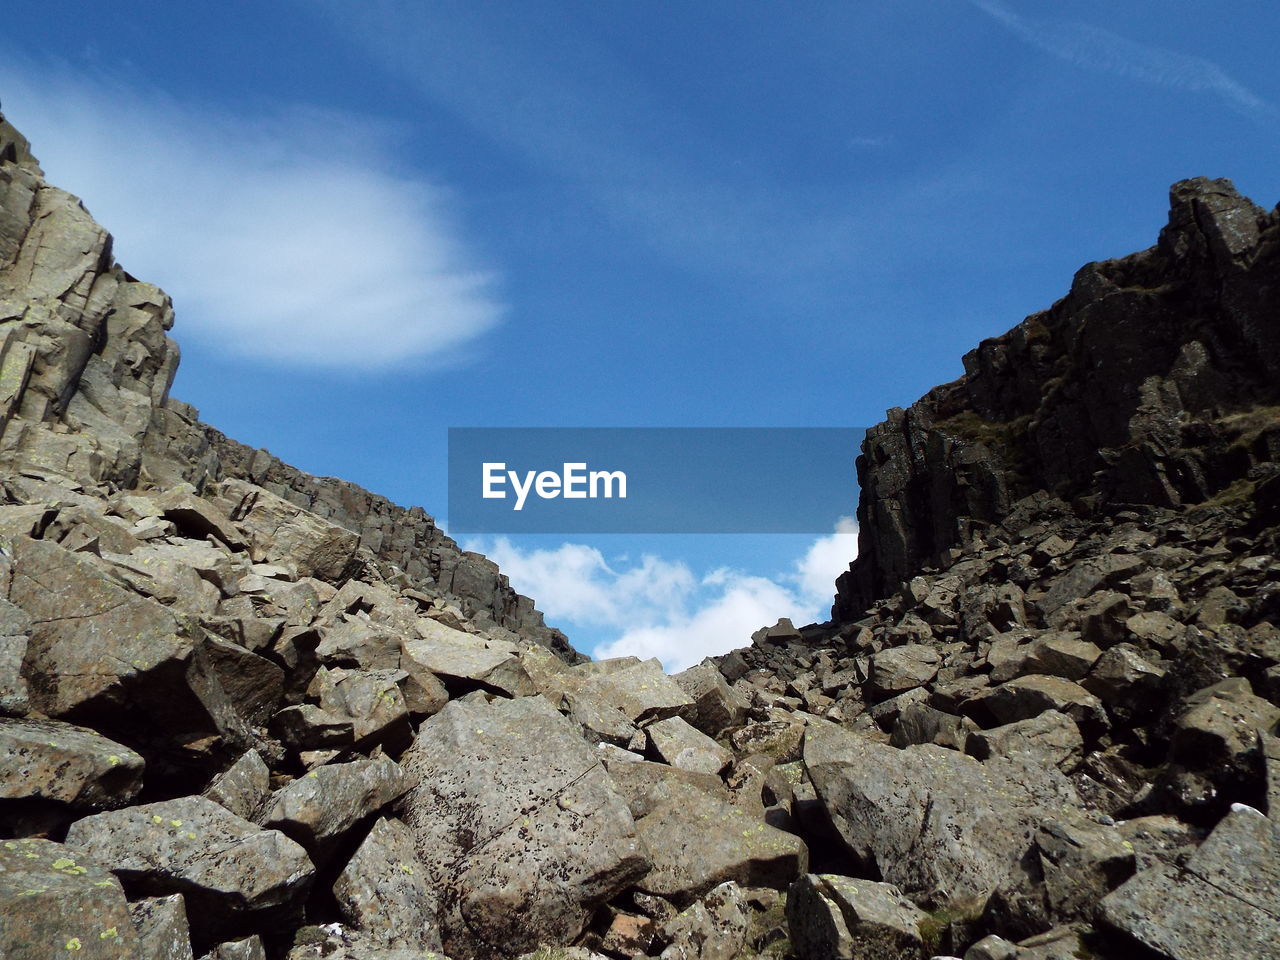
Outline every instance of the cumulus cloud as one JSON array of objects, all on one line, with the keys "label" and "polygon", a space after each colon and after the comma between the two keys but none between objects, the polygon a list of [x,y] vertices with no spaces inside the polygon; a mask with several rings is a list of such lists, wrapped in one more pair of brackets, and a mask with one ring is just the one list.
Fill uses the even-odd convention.
[{"label": "cumulus cloud", "polygon": [[1082,68],[1123,76],[1143,82],[1176,89],[1214,93],[1233,109],[1251,117],[1273,112],[1266,102],[1230,76],[1218,64],[1200,57],[1130,40],[1107,30],[1087,24],[1038,20],[1022,16],[998,0],[969,0],[978,8],[1024,40],[1052,55]]},{"label": "cumulus cloud", "polygon": [[669,671],[679,671],[704,659],[747,644],[753,631],[784,616],[798,624],[826,620],[834,591],[834,581],[856,554],[856,526],[850,518],[841,518],[833,533],[814,540],[789,569],[772,578],[725,568],[698,575],[684,562],[646,554],[637,561],[618,560],[610,563],[596,547],[566,542],[553,549],[523,549],[505,538],[469,541],[465,547],[485,553],[498,564],[518,591],[533,597],[550,622],[566,630],[572,638],[586,634],[605,637],[592,651],[597,658],[629,656],[658,657]]},{"label": "cumulus cloud", "polygon": [[462,241],[448,192],[433,183],[395,171],[393,129],[356,118],[307,108],[283,108],[243,117],[178,102],[65,68],[10,61],[0,72],[8,117],[29,137],[50,181],[82,197],[95,217],[116,236],[116,256],[131,273],[165,288],[174,298],[183,337],[196,336],[228,352],[272,363],[365,371],[448,357],[496,323],[502,314],[494,275]]}]

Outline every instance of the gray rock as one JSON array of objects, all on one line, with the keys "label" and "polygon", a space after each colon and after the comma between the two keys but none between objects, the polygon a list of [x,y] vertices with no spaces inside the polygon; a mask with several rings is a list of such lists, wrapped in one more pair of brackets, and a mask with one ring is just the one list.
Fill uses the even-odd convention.
[{"label": "gray rock", "polygon": [[66,845],[104,864],[124,882],[145,895],[185,894],[192,934],[198,942],[210,942],[222,925],[251,918],[271,918],[299,905],[307,893],[315,871],[303,849],[278,831],[262,830],[203,797],[188,797],[93,815],[71,825]]},{"label": "gray rock", "polygon": [[1036,831],[1036,842],[1044,881],[1046,905],[1051,915],[1060,921],[1078,920],[1092,921],[1102,898],[1132,876],[1135,870],[1135,852],[1115,827],[1103,825],[1080,818],[1045,820]]},{"label": "gray rock", "polygon": [[86,960],[135,960],[139,955],[139,946],[123,888],[102,865],[78,851],[40,838],[0,841],[0,955],[7,960],[49,960],[54,957],[74,956]]},{"label": "gray rock", "polygon": [[984,896],[999,886],[1031,845],[1033,829],[1047,816],[1078,806],[1079,800],[1063,776],[1020,755],[980,762],[962,753],[930,745],[897,749],[827,726],[809,726],[803,758],[814,787],[839,834],[854,855],[877,866],[883,878],[909,893],[938,892],[950,900]]},{"label": "gray rock", "polygon": [[138,935],[140,960],[192,960],[193,956],[184,899],[180,893],[166,897],[145,899],[131,903],[129,907],[134,925]]},{"label": "gray rock", "polygon": [[437,899],[428,882],[427,872],[415,855],[412,833],[398,820],[380,819],[338,877],[333,892],[345,919],[356,928],[364,931],[367,939],[388,946],[438,952],[442,950],[439,931],[436,925]]},{"label": "gray rock", "polygon": [[912,745],[929,743],[964,751],[967,738],[978,729],[977,725],[968,717],[958,717],[935,709],[923,703],[914,703],[904,708],[899,715],[891,733],[891,745],[901,748]]},{"label": "gray rock", "polygon": [[579,934],[594,908],[635,882],[649,869],[630,814],[590,746],[580,738],[572,723],[539,697],[481,704],[453,702],[423,724],[404,763],[412,785],[401,806],[418,854],[441,901],[440,926],[447,953],[460,958],[496,951],[514,953],[551,942],[565,942]]},{"label": "gray rock", "polygon": [[679,717],[672,717],[649,725],[646,730],[650,747],[665,762],[677,768],[712,774],[718,774],[732,759],[732,754]]},{"label": "gray rock", "polygon": [[256,562],[285,560],[296,565],[299,576],[331,581],[339,579],[351,562],[359,542],[358,534],[328,521],[259,487],[241,480],[231,479],[222,484],[220,492],[225,499],[235,504],[230,517],[249,539],[251,553]]},{"label": "gray rock", "polygon": [[981,760],[997,756],[1010,756],[1020,753],[1027,754],[1041,764],[1055,766],[1066,774],[1078,767],[1083,755],[1083,739],[1075,722],[1069,717],[1055,710],[1047,710],[1037,716],[987,730],[970,733],[964,751]]},{"label": "gray rock", "polygon": [[716,737],[729,727],[741,723],[746,713],[746,705],[713,663],[703,663],[676,674],[671,678],[694,702],[692,709],[685,713],[685,718],[692,725],[709,736]]},{"label": "gray rock", "polygon": [[1078,635],[1070,632],[1047,633],[1033,642],[1028,651],[1022,673],[1060,677],[1072,681],[1079,681],[1086,675],[1102,654],[1101,649],[1093,643],[1080,639]]},{"label": "gray rock", "polygon": [[1240,957],[1274,960],[1280,956],[1280,829],[1253,808],[1236,805],[1181,868],[1162,863],[1140,872],[1101,902],[1104,922],[1171,960],[1215,960]]},{"label": "gray rock", "polygon": [[255,935],[244,939],[221,943],[201,960],[266,960],[266,953],[260,938]]},{"label": "gray rock", "polygon": [[802,840],[683,780],[670,780],[665,786],[667,796],[636,822],[637,830],[652,863],[652,870],[636,884],[642,890],[662,897],[685,906],[718,884],[732,880],[744,886],[783,889],[808,867],[808,851]]},{"label": "gray rock", "polygon": [[925,957],[920,925],[928,916],[904,897],[896,886],[840,876],[810,874],[799,879],[791,887],[787,902],[787,920],[792,945],[801,960],[841,960],[852,956],[872,960],[905,960]]},{"label": "gray rock", "polygon": [[73,806],[104,809],[122,806],[131,801],[141,789],[145,761],[137,753],[86,728],[56,721],[0,719],[0,768],[6,772],[0,780],[0,799],[30,798],[61,801]]},{"label": "gray rock", "polygon": [[1081,682],[1082,686],[1110,708],[1131,711],[1152,706],[1158,694],[1159,682],[1166,672],[1163,667],[1150,661],[1133,644],[1121,643],[1104,652]]},{"label": "gray rock", "polygon": [[1006,724],[1035,717],[1048,710],[1055,710],[1070,717],[1086,736],[1098,736],[1109,728],[1110,722],[1105,710],[1098,699],[1078,684],[1058,677],[1032,674],[1016,678],[975,697],[966,707],[966,711],[986,711],[1000,723]]},{"label": "gray rock", "polygon": [[408,781],[402,769],[393,761],[384,756],[373,759],[362,759],[347,763],[320,766],[273,793],[264,806],[258,821],[266,828],[278,830],[303,846],[317,864],[325,863],[344,836],[361,821],[372,816],[397,799],[408,789]]},{"label": "gray rock", "polygon": [[251,750],[242,755],[226,770],[215,778],[203,792],[204,796],[216,802],[235,815],[246,820],[253,821],[264,805],[270,793],[270,769],[257,751]]},{"label": "gray rock", "polygon": [[872,656],[868,685],[873,695],[879,699],[895,696],[928,683],[936,677],[941,657],[935,647],[921,644],[908,644],[884,650]]},{"label": "gray rock", "polygon": [[726,882],[710,890],[703,898],[662,925],[659,936],[667,945],[660,955],[661,960],[735,960],[743,951],[749,926],[747,897],[737,883]]},{"label": "gray rock", "polygon": [[497,641],[489,641],[431,620],[422,620],[419,629],[425,636],[403,642],[402,668],[412,673],[412,669],[405,661],[410,661],[437,676],[491,689],[510,697],[528,696],[536,692],[533,683],[520,661],[517,649],[512,645]]}]

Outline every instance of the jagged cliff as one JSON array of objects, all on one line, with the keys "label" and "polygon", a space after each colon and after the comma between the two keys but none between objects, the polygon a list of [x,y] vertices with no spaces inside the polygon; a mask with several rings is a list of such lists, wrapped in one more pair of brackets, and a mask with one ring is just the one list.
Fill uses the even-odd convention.
[{"label": "jagged cliff", "polygon": [[869,431],[857,468],[861,488],[859,558],[840,580],[833,616],[848,621],[954,546],[1005,518],[1019,499],[1040,489],[1068,502],[1079,516],[1101,515],[1129,503],[1172,507],[1206,501],[1236,482],[1255,483],[1273,474],[1280,447],[1280,213],[1264,211],[1239,195],[1228,181],[1198,178],[1172,187],[1170,216],[1155,247],[1122,259],[1088,264],[1078,272],[1065,298],[964,356],[965,376],[933,390],[909,408],[890,410],[888,420]]},{"label": "jagged cliff", "polygon": [[497,626],[536,640],[570,659],[580,658],[560,632],[546,627],[531,600],[516,593],[490,560],[459,549],[421,508],[404,509],[347,481],[310,476],[259,450],[247,448],[200,421],[196,409],[168,396],[181,354],[167,334],[175,320],[172,302],[159,288],[136,280],[113,261],[111,237],[71,194],[47,184],[26,140],[9,124],[0,119],[0,317],[0,466],[20,481],[64,481],[101,489],[167,488],[185,480],[200,494],[228,479],[246,480],[358,534],[360,548],[378,560],[394,564],[412,584],[454,598],[471,618],[489,619]]}]

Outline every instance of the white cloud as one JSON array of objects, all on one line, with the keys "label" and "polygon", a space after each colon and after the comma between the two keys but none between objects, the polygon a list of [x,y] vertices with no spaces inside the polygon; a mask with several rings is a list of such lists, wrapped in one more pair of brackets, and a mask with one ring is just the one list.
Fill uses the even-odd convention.
[{"label": "white cloud", "polygon": [[1023,17],[998,0],[969,0],[977,7],[1024,40],[1056,57],[1080,67],[1170,88],[1218,94],[1232,109],[1253,117],[1274,112],[1266,102],[1231,77],[1217,64],[1204,58],[1133,41],[1105,29],[1082,23],[1041,21]]},{"label": "white cloud", "polygon": [[828,618],[835,580],[857,553],[856,526],[851,518],[841,518],[834,533],[816,539],[786,572],[771,578],[723,568],[698,576],[685,563],[648,555],[633,564],[622,560],[609,563],[597,548],[567,542],[553,549],[523,550],[506,538],[468,541],[464,548],[485,553],[498,564],[518,591],[532,597],[550,622],[566,630],[572,639],[585,633],[606,637],[592,651],[597,658],[629,656],[658,657],[669,671],[679,671],[704,659],[748,644],[753,631],[786,616],[798,625]]},{"label": "white cloud", "polygon": [[0,73],[9,119],[30,138],[50,181],[76,194],[116,239],[116,256],[129,272],[162,287],[174,297],[182,337],[198,336],[226,351],[259,360],[365,372],[429,358],[444,359],[497,322],[503,310],[494,295],[495,277],[460,240],[446,191],[421,179],[395,173],[393,130],[357,118],[302,108],[272,110],[253,117],[235,116],[138,92],[98,76],[10,59]]}]

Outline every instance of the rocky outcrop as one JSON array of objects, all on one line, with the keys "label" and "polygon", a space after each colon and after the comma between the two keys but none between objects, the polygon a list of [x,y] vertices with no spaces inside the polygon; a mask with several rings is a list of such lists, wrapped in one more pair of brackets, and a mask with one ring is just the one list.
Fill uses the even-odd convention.
[{"label": "rocky outcrop", "polygon": [[1280,324],[1280,214],[1263,210],[1238,194],[1229,181],[1198,178],[1173,185],[1169,220],[1154,248],[1122,259],[1088,264],[1079,271],[1064,299],[964,356],[965,376],[935,389],[909,408],[890,410],[887,421],[869,430],[859,461],[859,557],[839,582],[834,617],[853,621],[870,605],[949,550],[1004,519],[1020,499],[1041,489],[1070,504],[1079,515],[1100,515],[1126,504],[1174,507],[1205,502],[1236,484],[1257,484],[1272,476],[1280,446]]}]

